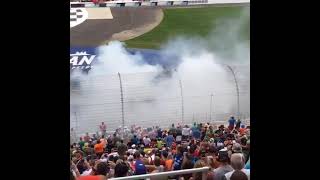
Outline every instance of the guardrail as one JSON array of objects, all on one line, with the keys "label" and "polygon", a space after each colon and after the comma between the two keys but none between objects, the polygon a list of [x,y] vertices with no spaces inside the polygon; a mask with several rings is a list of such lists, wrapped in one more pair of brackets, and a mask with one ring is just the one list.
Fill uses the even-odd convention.
[{"label": "guardrail", "polygon": [[199,168],[189,169],[181,170],[165,172],[156,173],[140,175],[130,176],[127,177],[113,178],[113,180],[128,180],[141,179],[145,179],[155,177],[165,177],[179,175],[186,174],[197,173],[201,172],[202,174],[202,179],[206,179],[208,171],[209,171],[209,167],[201,167],[203,168]]}]

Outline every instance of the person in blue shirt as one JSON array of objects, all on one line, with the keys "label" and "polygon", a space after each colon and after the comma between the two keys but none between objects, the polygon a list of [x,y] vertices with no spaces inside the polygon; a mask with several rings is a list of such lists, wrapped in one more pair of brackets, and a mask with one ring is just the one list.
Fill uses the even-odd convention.
[{"label": "person in blue shirt", "polygon": [[181,170],[183,158],[183,154],[182,150],[183,151],[181,146],[178,146],[177,149],[177,154],[176,154],[174,159],[174,163],[173,167],[174,165],[174,170]]},{"label": "person in blue shirt", "polygon": [[171,147],[173,142],[174,142],[174,138],[172,134],[170,132],[169,135],[165,138],[166,140],[166,145],[167,147]]},{"label": "person in blue shirt", "polygon": [[192,131],[192,135],[194,139],[195,138],[197,140],[199,140],[201,137],[201,133],[198,128],[194,128]]},{"label": "person in blue shirt", "polygon": [[229,124],[229,127],[227,127],[231,130],[233,130],[236,122],[235,118],[233,116],[229,118],[231,119],[228,120]]}]

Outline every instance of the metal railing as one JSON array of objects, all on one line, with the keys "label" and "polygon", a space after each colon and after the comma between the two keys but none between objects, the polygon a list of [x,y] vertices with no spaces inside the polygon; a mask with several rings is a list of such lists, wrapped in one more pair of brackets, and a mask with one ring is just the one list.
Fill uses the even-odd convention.
[{"label": "metal railing", "polygon": [[113,178],[115,180],[126,180],[141,179],[145,179],[155,177],[165,177],[179,175],[186,174],[197,173],[201,172],[202,174],[202,179],[206,179],[207,174],[209,170],[209,167],[201,167],[203,168],[199,168],[189,169],[181,170],[165,172],[156,173],[140,175],[130,176],[127,177]]}]

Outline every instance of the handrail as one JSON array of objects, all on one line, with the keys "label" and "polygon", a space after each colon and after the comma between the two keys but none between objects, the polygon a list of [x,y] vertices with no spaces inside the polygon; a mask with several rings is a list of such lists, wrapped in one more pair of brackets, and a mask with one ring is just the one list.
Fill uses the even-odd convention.
[{"label": "handrail", "polygon": [[198,168],[188,169],[173,171],[164,172],[148,174],[139,175],[131,176],[117,178],[113,178],[111,179],[118,180],[125,180],[140,179],[144,179],[153,177],[170,176],[185,174],[188,174],[202,172],[203,177],[205,177],[206,173],[209,171],[209,167],[201,167],[203,168]]}]

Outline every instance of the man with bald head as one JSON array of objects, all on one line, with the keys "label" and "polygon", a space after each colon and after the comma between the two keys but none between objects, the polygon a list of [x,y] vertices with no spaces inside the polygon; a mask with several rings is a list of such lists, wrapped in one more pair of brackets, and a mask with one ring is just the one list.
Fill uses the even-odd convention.
[{"label": "man with bald head", "polygon": [[250,169],[244,169],[245,165],[245,159],[242,153],[235,153],[233,154],[232,154],[230,159],[231,163],[231,165],[234,170],[225,174],[225,179],[230,180],[231,175],[233,174],[235,170],[240,170],[246,174],[249,180],[250,180]]}]

